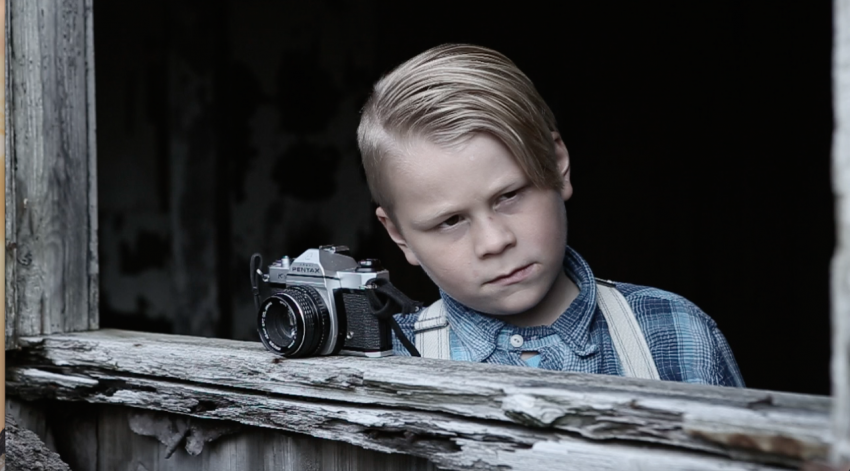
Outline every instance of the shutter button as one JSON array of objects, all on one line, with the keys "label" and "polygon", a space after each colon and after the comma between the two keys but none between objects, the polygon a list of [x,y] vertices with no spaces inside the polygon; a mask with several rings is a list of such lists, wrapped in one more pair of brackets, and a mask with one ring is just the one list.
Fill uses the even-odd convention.
[{"label": "shutter button", "polygon": [[522,336],[517,334],[510,336],[510,342],[512,346],[518,348],[522,346],[524,342],[524,340]]}]

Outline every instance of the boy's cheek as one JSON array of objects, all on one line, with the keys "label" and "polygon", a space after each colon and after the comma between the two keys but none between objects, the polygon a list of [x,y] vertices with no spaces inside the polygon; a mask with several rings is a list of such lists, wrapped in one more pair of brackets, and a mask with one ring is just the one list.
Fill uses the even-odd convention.
[{"label": "boy's cheek", "polygon": [[449,294],[454,298],[460,300],[469,296],[470,289],[475,286],[473,274],[469,268],[460,263],[456,264],[444,263],[431,263],[423,262],[421,266],[430,279],[441,289]]}]

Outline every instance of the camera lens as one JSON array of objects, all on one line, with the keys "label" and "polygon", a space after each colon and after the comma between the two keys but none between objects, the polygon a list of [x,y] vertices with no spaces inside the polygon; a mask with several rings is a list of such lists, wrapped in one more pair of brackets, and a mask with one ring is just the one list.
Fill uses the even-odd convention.
[{"label": "camera lens", "polygon": [[292,347],[296,341],[296,337],[298,330],[298,326],[296,320],[296,315],[286,303],[272,302],[269,306],[266,319],[267,330],[269,339],[277,345],[286,348]]},{"label": "camera lens", "polygon": [[329,312],[321,296],[314,288],[299,285],[288,287],[276,293],[264,301],[258,314],[258,331],[262,342],[269,351],[288,357],[302,357],[314,355],[322,349],[329,338],[330,324]]}]

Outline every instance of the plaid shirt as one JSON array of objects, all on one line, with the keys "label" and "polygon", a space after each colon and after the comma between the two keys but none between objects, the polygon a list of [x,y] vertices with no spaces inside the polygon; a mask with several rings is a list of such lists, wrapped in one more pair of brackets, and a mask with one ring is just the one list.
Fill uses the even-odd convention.
[{"label": "plaid shirt", "polygon": [[[567,309],[551,326],[519,327],[469,309],[441,291],[450,327],[451,358],[455,360],[526,366],[520,355],[522,351],[539,351],[539,367],[545,369],[615,375],[623,375],[623,370],[613,345],[605,318],[597,304],[597,287],[589,265],[574,251],[567,246],[564,262],[565,273],[580,287],[580,293]],[[692,303],[680,296],[658,289],[616,282],[615,288],[624,295],[632,308],[650,349],[662,380],[744,387],[744,383],[729,345],[713,320]],[[395,316],[403,331],[411,341],[415,338],[414,325],[417,315]],[[410,355],[395,337],[394,350],[397,355]],[[511,337],[520,335],[523,341],[519,348],[511,344]]]}]

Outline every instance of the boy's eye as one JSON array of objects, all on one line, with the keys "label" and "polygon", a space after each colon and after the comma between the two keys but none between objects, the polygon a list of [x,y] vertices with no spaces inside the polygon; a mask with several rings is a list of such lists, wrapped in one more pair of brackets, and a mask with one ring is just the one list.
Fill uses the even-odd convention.
[{"label": "boy's eye", "polygon": [[519,194],[523,189],[521,188],[519,189],[507,192],[503,194],[498,198],[498,202],[502,202],[506,201],[511,200],[518,196]]},{"label": "boy's eye", "polygon": [[459,223],[460,221],[460,217],[456,215],[455,215],[443,221],[440,225],[443,227],[451,227]]},{"label": "boy's eye", "polygon": [[517,190],[513,190],[515,191],[508,192],[500,196],[502,200],[507,200],[512,198],[517,195],[518,191]]}]

